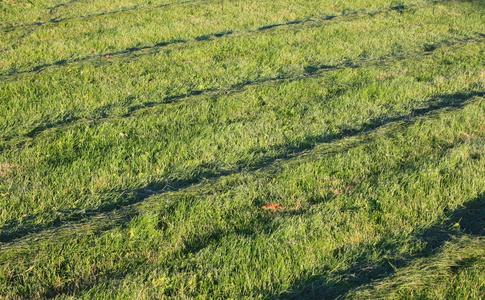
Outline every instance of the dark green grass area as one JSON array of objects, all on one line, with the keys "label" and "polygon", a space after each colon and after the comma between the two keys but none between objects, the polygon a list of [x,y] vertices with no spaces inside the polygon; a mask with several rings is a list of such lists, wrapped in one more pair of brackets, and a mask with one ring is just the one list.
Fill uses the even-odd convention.
[{"label": "dark green grass area", "polygon": [[[485,123],[485,6],[483,1],[154,1],[122,0],[98,1],[1,1],[0,6],[0,297],[8,299],[220,299],[483,299],[485,291],[484,267]],[[270,204],[279,206],[277,210],[261,209]]]}]

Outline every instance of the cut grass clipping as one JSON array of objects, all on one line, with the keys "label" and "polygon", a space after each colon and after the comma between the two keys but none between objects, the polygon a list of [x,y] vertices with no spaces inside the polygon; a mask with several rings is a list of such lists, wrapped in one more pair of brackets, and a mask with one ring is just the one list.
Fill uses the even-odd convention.
[{"label": "cut grass clipping", "polygon": [[485,298],[485,6],[483,1],[381,1],[261,1],[191,0],[187,1],[91,0],[0,1],[0,299],[190,299],[194,298],[251,299],[479,299]]}]

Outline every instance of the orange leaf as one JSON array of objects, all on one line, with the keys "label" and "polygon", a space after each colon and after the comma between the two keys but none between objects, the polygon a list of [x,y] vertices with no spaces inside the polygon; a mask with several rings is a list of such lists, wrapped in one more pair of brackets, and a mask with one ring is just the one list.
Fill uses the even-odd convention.
[{"label": "orange leaf", "polygon": [[268,205],[267,205],[260,207],[263,209],[277,210],[279,209],[278,205],[272,204]]},{"label": "orange leaf", "polygon": [[103,57],[108,58],[112,57],[110,56],[112,55],[106,55]]}]

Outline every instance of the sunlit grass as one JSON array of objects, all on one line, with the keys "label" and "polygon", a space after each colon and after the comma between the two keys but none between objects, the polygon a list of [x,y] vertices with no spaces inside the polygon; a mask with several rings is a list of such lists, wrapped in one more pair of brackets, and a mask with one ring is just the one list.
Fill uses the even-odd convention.
[{"label": "sunlit grass", "polygon": [[[243,299],[260,298],[422,298],[433,290],[433,298],[479,299],[483,293],[483,254],[478,250],[483,234],[482,206],[485,193],[485,53],[484,10],[480,1],[178,1],[78,1],[1,2],[0,77],[0,295],[7,299],[29,298],[86,299],[227,298]],[[432,273],[421,272],[421,267],[430,265]]]}]

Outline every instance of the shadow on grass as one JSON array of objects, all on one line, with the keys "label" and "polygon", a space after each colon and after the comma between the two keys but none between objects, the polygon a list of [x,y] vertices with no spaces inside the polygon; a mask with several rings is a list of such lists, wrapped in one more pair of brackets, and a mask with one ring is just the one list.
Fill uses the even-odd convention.
[{"label": "shadow on grass", "polygon": [[[141,7],[136,6],[115,11],[98,13],[99,14],[92,14],[78,17],[64,18],[61,16],[55,17],[47,21],[3,27],[0,30],[6,33],[19,30],[25,29],[26,31],[11,47],[15,49],[21,44],[23,40],[38,30],[45,25],[62,23],[72,21],[79,21],[93,19],[100,17],[120,14],[129,12],[147,10],[163,9],[179,5],[189,4],[199,2],[205,2],[211,0],[189,0],[183,2],[163,4],[158,6],[150,7]],[[40,66],[34,67],[31,71],[19,72],[14,70],[11,74],[0,76],[0,83],[4,77],[15,76],[18,74],[38,72],[45,67],[50,67],[58,65],[57,61],[56,63],[43,65],[44,67]],[[45,9],[49,10],[49,14],[53,15],[55,11],[61,8],[68,8],[81,0],[73,0],[68,2],[56,5]],[[78,60],[83,61],[84,59]]]},{"label": "shadow on grass", "polygon": [[[41,22],[37,22],[26,24],[22,24],[14,26],[7,26],[0,29],[5,32],[9,32],[25,28],[34,27],[40,27],[44,25],[53,24],[64,22],[80,20],[94,19],[98,17],[114,15],[137,11],[162,9],[180,5],[184,5],[201,2],[207,2],[211,0],[189,0],[187,1],[170,3],[149,7],[142,7],[136,6],[125,8],[119,10],[86,15],[77,17],[63,18],[59,16],[47,21]],[[54,6],[46,8],[51,16],[57,9],[68,7],[80,1],[81,0],[72,0],[65,3],[58,4]],[[401,12],[416,5],[405,6],[403,5],[398,5],[390,7],[389,11],[397,11]],[[453,1],[458,1],[456,0],[432,0],[428,3],[434,4]],[[283,25],[285,24],[279,24],[277,25],[272,25],[264,26],[259,29],[263,30]],[[372,15],[387,12],[387,10],[383,10],[372,13]],[[298,24],[303,21],[294,21],[287,24]],[[483,8],[479,1],[476,6],[479,8]],[[333,19],[333,16],[329,16],[328,19]],[[473,3],[478,1],[469,1]],[[27,34],[33,33],[32,31]]]},{"label": "shadow on grass", "polygon": [[91,219],[101,214],[114,213],[118,216],[117,225],[124,224],[137,214],[133,206],[154,195],[161,194],[171,191],[179,191],[208,180],[216,180],[224,176],[271,167],[276,161],[293,159],[312,149],[317,145],[325,143],[332,143],[347,138],[369,133],[387,124],[394,122],[404,122],[409,125],[413,124],[419,118],[430,114],[437,113],[445,109],[458,109],[464,106],[468,101],[478,97],[485,97],[485,92],[472,92],[441,95],[423,103],[422,108],[413,110],[410,114],[387,118],[371,120],[360,128],[350,129],[341,129],[340,133],[318,136],[310,136],[296,144],[280,145],[282,155],[264,156],[256,162],[251,164],[242,164],[231,170],[223,171],[208,165],[205,169],[202,165],[198,173],[187,179],[178,181],[163,181],[153,182],[142,188],[129,190],[109,192],[100,195],[104,204],[93,210],[73,210],[57,211],[50,221],[40,225],[34,224],[39,215],[28,216],[20,222],[16,221],[5,224],[0,233],[0,244],[11,244],[28,235],[57,228],[75,222],[87,222]]},{"label": "shadow on grass", "polygon": [[[201,233],[196,233],[185,237],[181,247],[172,247],[171,257],[187,257],[211,245],[216,244],[227,235],[234,234],[248,236],[264,232],[268,233],[274,231],[277,227],[272,221],[274,215],[260,211],[254,218],[246,219],[240,223],[236,227],[212,229]],[[56,299],[60,296],[73,296],[78,293],[88,291],[97,285],[104,284],[110,284],[114,281],[121,282],[129,275],[138,272],[142,272],[146,266],[146,260],[140,261],[134,261],[127,259],[123,259],[124,263],[109,268],[97,270],[87,278],[78,278],[74,281],[66,282],[64,284],[55,286],[47,284],[42,288],[41,299]],[[11,285],[21,285],[25,284],[22,276],[11,276]],[[177,259],[163,262],[163,267],[172,268],[178,268]],[[163,296],[172,297],[177,297],[177,291],[171,289],[167,289]],[[167,214],[176,209],[179,203],[174,203],[168,210],[158,214]],[[63,272],[67,273],[71,272],[68,265],[62,267],[59,273]],[[230,221],[234,215],[225,214],[222,218]],[[19,296],[28,298],[31,296],[29,290]],[[167,224],[159,224],[160,230],[166,230]]]},{"label": "shadow on grass", "polygon": [[[135,205],[154,195],[172,191],[182,190],[196,183],[203,183],[207,178],[215,180],[225,175],[246,171],[272,167],[281,168],[276,162],[297,158],[316,146],[310,143],[299,148],[294,148],[294,154],[286,157],[268,157],[255,165],[247,166],[225,173],[209,170],[200,173],[189,180],[177,182],[154,182],[144,188],[117,192],[118,198],[95,210],[82,212],[66,211],[53,223],[37,227],[27,222],[20,224],[14,224],[0,235],[1,242],[12,244],[22,241],[21,238],[32,233],[40,233],[61,228],[75,227],[97,219],[103,226],[97,228],[96,235],[115,227],[127,225],[138,213]],[[335,280],[329,281],[324,274],[301,279],[288,294],[271,296],[275,298],[296,299],[333,299],[343,296],[349,291],[369,283],[377,279],[383,279],[393,274],[395,270],[388,262],[376,265],[359,248],[359,254],[352,267],[332,275]],[[429,247],[419,255],[406,260],[398,259],[390,263],[397,268],[407,266],[414,259],[428,256],[438,251],[445,242],[460,234],[483,235],[485,222],[485,196],[483,195],[465,204],[465,206],[448,214],[448,218],[440,224],[416,235],[417,239],[424,241]],[[238,214],[241,220],[233,222],[237,226],[198,232],[187,236],[180,248],[174,250],[175,257],[185,257],[216,243],[229,234],[238,234],[246,236],[263,232],[269,233],[277,229],[278,225],[273,222],[272,215],[262,211],[250,220],[243,219],[246,214]],[[423,118],[443,111],[462,108],[472,98],[485,96],[485,92],[476,93],[445,95],[429,100],[423,108],[414,110],[411,114],[390,119],[376,120],[366,126],[354,131],[343,131],[337,135],[319,137],[318,143],[330,143],[346,138],[372,132],[387,124],[394,122],[403,122],[406,127]],[[43,298],[53,298],[63,295],[72,295],[81,291],[86,291],[99,284],[107,284],[114,279],[121,280],[130,274],[144,268],[144,262],[132,261],[128,259],[126,263],[113,268],[100,270],[89,278],[84,278],[77,282],[70,282],[60,286],[45,286]],[[174,210],[182,210],[177,206],[184,205],[192,206],[191,203],[174,201],[156,215],[172,215]],[[401,245],[383,242],[381,247],[389,253],[397,253]],[[14,276],[12,284],[22,285],[23,276]],[[160,217],[158,227],[163,231],[169,225]],[[463,232],[457,232],[452,225],[459,222]],[[282,213],[288,215],[306,213],[305,211],[295,212],[288,211]],[[221,218],[231,221],[234,216],[229,213]],[[344,253],[336,249],[334,255],[339,256]],[[69,266],[65,265],[66,270],[58,272],[68,272]],[[195,197],[187,201],[197,201]],[[174,296],[168,291],[166,296]],[[97,218],[103,215],[107,218]],[[369,254],[374,249],[369,248]],[[110,198],[110,193],[106,198]]]},{"label": "shadow on grass", "polygon": [[[34,66],[29,70],[21,71],[23,70],[13,70],[7,74],[3,75],[0,75],[0,82],[12,79],[18,78],[18,75],[38,73],[48,68],[68,65],[76,63],[80,63],[88,61],[104,63],[110,62],[105,58],[113,58],[125,56],[130,56],[132,59],[134,54],[138,54],[138,56],[153,54],[165,47],[178,44],[184,44],[195,41],[196,42],[205,42],[235,34],[235,31],[225,31],[223,32],[215,33],[199,36],[189,40],[181,39],[175,39],[166,42],[162,42],[149,46],[128,48],[124,50],[98,55],[92,55],[68,61],[64,60],[46,64]],[[278,27],[307,23],[312,21],[309,20],[305,21],[294,21],[282,24],[267,25],[256,30],[247,31],[242,33],[249,34],[267,30]],[[336,16],[330,18],[326,16],[322,20],[329,20],[335,18]],[[141,52],[145,52],[150,51],[149,53],[138,53]]]},{"label": "shadow on grass", "polygon": [[[371,66],[382,66],[392,62],[408,59],[412,57],[428,55],[430,51],[424,50],[425,51],[409,53],[402,55],[394,55],[376,60],[369,60],[365,58],[361,58],[353,60],[348,60],[336,65],[326,65],[321,63],[305,66],[304,71],[301,75],[288,75],[282,74],[278,76],[269,78],[264,78],[256,80],[248,80],[228,87],[224,89],[213,89],[195,90],[184,94],[169,96],[159,102],[149,102],[142,104],[127,106],[127,112],[120,116],[124,118],[133,116],[136,112],[144,109],[148,109],[164,105],[177,103],[195,96],[206,95],[218,98],[223,95],[241,93],[245,88],[262,84],[270,83],[289,82],[311,78],[317,78],[328,72],[345,69],[356,69]],[[78,117],[73,114],[66,114],[63,118],[56,121],[46,122],[36,126],[24,135],[24,137],[34,138],[39,134],[49,129],[60,128],[68,126],[82,120],[86,121],[86,119]],[[98,122],[112,118],[110,112],[113,107],[118,107],[118,105],[109,105],[111,106],[101,107],[92,113],[98,117],[91,119],[87,119],[87,121]],[[477,34],[477,38],[469,38],[452,42],[444,41],[440,44],[435,42],[433,51],[442,47],[480,41],[485,38],[485,34]],[[1,136],[1,141],[9,141],[20,136],[17,135]],[[222,36],[231,32],[227,33],[214,34],[214,36]],[[134,99],[132,95],[131,98],[122,103],[130,102]],[[3,146],[0,150],[7,148],[9,146]],[[23,147],[23,142],[18,144]],[[62,64],[67,63],[63,60]]]},{"label": "shadow on grass", "polygon": [[[182,39],[175,39],[170,41],[162,42],[149,46],[128,48],[124,50],[98,55],[92,55],[81,58],[68,61],[62,60],[52,63],[34,66],[29,70],[13,70],[4,75],[0,75],[0,82],[15,78],[23,74],[28,74],[37,73],[52,67],[68,65],[88,61],[98,61],[102,63],[109,61],[104,58],[108,57],[112,58],[130,55],[130,58],[133,58],[133,54],[140,52],[152,51],[148,53],[139,53],[138,56],[146,55],[156,53],[162,48],[172,45],[179,44],[183,44],[191,42],[200,42],[209,41],[226,36],[233,35],[237,32],[229,30],[222,32],[209,34],[186,40]],[[348,14],[344,13],[337,15],[328,15],[318,16],[311,19],[301,20],[295,20],[284,23],[271,24],[263,26],[255,30],[250,30],[238,32],[240,34],[251,34],[281,27],[298,26],[303,26],[311,24],[319,25],[328,21],[341,18],[353,18],[359,16],[368,16],[372,17],[376,15],[388,13],[394,11],[398,11],[402,13],[418,6],[410,5],[408,6],[394,6],[387,9],[377,11],[369,12],[365,10],[359,10],[358,12]],[[28,26],[39,26],[51,23],[57,23],[72,19],[61,19],[59,20],[53,20],[43,23],[35,23]],[[82,18],[93,18],[99,16],[121,13],[129,10],[115,12],[98,14]],[[210,1],[208,0],[197,0],[159,6],[163,7],[195,2]],[[437,2],[433,1],[431,5],[436,5]]]},{"label": "shadow on grass", "polygon": [[[345,298],[346,294],[350,291],[366,285],[376,280],[382,280],[391,277],[398,268],[409,266],[414,260],[433,256],[439,252],[446,242],[461,236],[466,235],[473,237],[481,236],[485,236],[485,195],[480,195],[479,197],[467,202],[460,208],[446,214],[441,223],[416,234],[415,238],[426,243],[427,247],[422,253],[407,259],[397,259],[393,261],[387,261],[380,265],[375,265],[364,257],[354,263],[354,267],[343,271],[337,274],[339,282],[329,282],[328,278],[324,275],[316,275],[312,277],[303,279],[296,283],[291,291],[285,294],[271,296],[272,299],[340,299]],[[397,252],[399,245],[388,245],[382,245],[390,252]],[[458,222],[460,229],[455,227]]]},{"label": "shadow on grass", "polygon": [[[98,17],[114,15],[130,12],[136,11],[149,10],[161,9],[175,6],[179,5],[183,5],[200,2],[206,2],[211,0],[188,0],[188,1],[169,3],[156,6],[148,7],[143,7],[141,8],[137,6],[122,9],[114,11],[86,15],[78,17],[73,17],[67,18],[57,17],[47,21],[41,22],[36,22],[27,24],[23,24],[19,25],[0,28],[2,30],[5,32],[9,32],[25,28],[34,27],[39,27],[45,25],[71,21],[84,20],[93,19]],[[59,4],[46,9],[52,14],[58,9],[64,7],[64,8],[73,5],[81,0],[73,0],[66,3]]]},{"label": "shadow on grass", "polygon": [[[464,235],[473,236],[485,236],[485,195],[481,195],[471,201],[466,202],[463,206],[451,212],[447,213],[440,223],[415,235],[414,238],[425,242],[427,246],[422,252],[414,256],[403,259],[399,254],[396,259],[392,260],[392,254],[397,253],[402,244],[389,243],[384,240],[380,246],[368,245],[368,252],[359,249],[359,256],[355,260],[352,267],[333,274],[331,282],[324,274],[303,279],[295,284],[293,290],[285,294],[269,296],[274,299],[339,299],[345,296],[348,292],[377,280],[381,280],[392,276],[398,268],[409,266],[416,259],[430,257],[440,252],[442,246],[448,241]],[[187,257],[211,245],[216,244],[227,235],[234,234],[249,236],[253,234],[270,233],[277,230],[278,226],[273,220],[273,215],[261,211],[253,219],[240,222],[236,220],[233,224],[243,224],[236,227],[221,228],[205,232],[188,235],[181,248],[175,251],[174,256],[179,257]],[[107,270],[100,270],[99,276],[92,275],[93,279],[83,279],[80,284],[69,283],[60,287],[45,287],[43,297],[54,298],[63,295],[74,295],[79,292],[86,291],[99,284],[107,284],[115,278],[122,281],[127,275],[143,270],[145,262],[127,261],[127,263]],[[391,258],[377,265],[365,255],[376,249],[370,247],[383,249]],[[175,210],[180,209],[179,205],[191,205],[191,203],[182,203],[174,202],[162,212],[158,212],[157,215],[170,215]],[[176,297],[176,291],[168,289],[164,295],[168,297]],[[229,214],[220,217],[226,220],[231,220],[234,216]],[[177,260],[167,263],[166,267],[176,266]],[[345,254],[340,250],[336,250],[333,255],[338,256]],[[282,212],[282,214],[290,216],[296,212]],[[166,224],[162,222],[159,226],[164,230]],[[460,230],[456,230],[456,223],[460,224]],[[308,213],[308,210],[296,214]],[[244,218],[244,214],[240,214],[239,218]],[[198,201],[195,198],[189,201]]]}]

